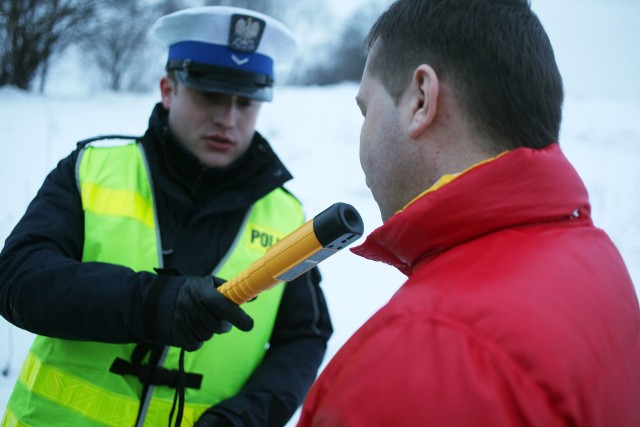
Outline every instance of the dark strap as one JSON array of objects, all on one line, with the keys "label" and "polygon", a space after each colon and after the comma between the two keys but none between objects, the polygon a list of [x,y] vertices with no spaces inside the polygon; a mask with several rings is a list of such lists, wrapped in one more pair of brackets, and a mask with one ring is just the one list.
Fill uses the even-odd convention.
[{"label": "dark strap", "polygon": [[185,388],[200,389],[203,375],[183,372],[184,377],[183,381],[180,377],[182,376],[180,370],[171,370],[156,366],[135,364],[120,358],[116,358],[110,368],[110,372],[121,375],[128,375],[136,377],[144,384],[149,385],[167,386],[175,389],[184,384]]},{"label": "dark strap", "polygon": [[157,328],[156,324],[158,315],[158,307],[161,296],[169,281],[174,276],[159,273],[157,277],[153,282],[143,302],[143,333],[146,340],[153,342],[157,340]]},{"label": "dark strap", "polygon": [[144,359],[149,352],[151,352],[149,363],[151,365],[157,365],[159,359],[162,352],[162,347],[154,346],[150,344],[146,344],[137,344],[132,353],[131,360],[132,364],[141,365]]},{"label": "dark strap", "polygon": [[177,413],[175,422],[174,427],[181,427],[181,423],[183,415],[185,402],[185,390],[186,384],[185,382],[186,378],[184,370],[184,358],[185,350],[182,348],[179,357],[179,370],[178,383],[174,397],[172,407],[170,412],[169,419],[168,427],[171,427],[171,425],[176,407],[176,400],[178,404],[177,407]]}]

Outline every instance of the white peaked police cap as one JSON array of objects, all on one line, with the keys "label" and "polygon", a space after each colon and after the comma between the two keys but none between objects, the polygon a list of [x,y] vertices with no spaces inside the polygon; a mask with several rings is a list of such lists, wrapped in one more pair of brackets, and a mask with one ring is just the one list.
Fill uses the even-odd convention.
[{"label": "white peaked police cap", "polygon": [[266,15],[248,9],[233,7],[211,6],[185,9],[162,17],[154,25],[152,31],[159,40],[169,48],[167,71],[174,71],[179,79],[184,85],[198,90],[224,93],[242,96],[263,101],[272,101],[275,63],[282,64],[292,59],[296,49],[296,41],[291,31],[279,21]]}]

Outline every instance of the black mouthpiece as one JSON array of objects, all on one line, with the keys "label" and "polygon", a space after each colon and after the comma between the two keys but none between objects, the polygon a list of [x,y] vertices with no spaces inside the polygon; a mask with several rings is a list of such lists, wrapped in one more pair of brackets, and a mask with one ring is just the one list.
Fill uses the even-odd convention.
[{"label": "black mouthpiece", "polygon": [[339,250],[348,245],[354,240],[362,236],[364,229],[363,222],[359,213],[353,206],[345,203],[337,202],[313,218],[313,230],[318,240],[324,248]]}]

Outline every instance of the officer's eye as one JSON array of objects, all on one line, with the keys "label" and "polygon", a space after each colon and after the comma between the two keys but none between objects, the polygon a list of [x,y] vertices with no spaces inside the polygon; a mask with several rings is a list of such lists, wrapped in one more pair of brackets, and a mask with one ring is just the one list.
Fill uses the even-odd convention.
[{"label": "officer's eye", "polygon": [[237,102],[237,106],[243,108],[247,108],[252,107],[258,104],[258,101],[254,100],[250,98],[242,97],[238,97]]}]

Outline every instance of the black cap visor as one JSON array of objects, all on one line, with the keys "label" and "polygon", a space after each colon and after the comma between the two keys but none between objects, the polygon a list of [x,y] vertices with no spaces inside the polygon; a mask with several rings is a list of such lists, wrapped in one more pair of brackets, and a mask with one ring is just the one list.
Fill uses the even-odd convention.
[{"label": "black cap visor", "polygon": [[240,96],[266,102],[271,102],[273,95],[273,89],[272,91],[273,80],[270,76],[256,73],[236,70],[229,68],[194,63],[188,60],[170,61],[167,65],[167,71],[174,70],[179,81],[186,86],[190,88],[207,92],[214,92]]}]

